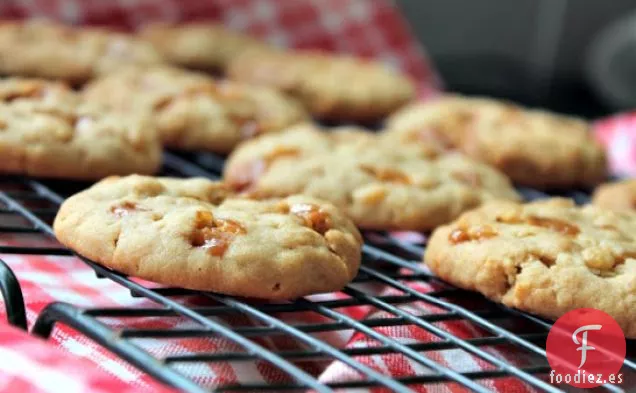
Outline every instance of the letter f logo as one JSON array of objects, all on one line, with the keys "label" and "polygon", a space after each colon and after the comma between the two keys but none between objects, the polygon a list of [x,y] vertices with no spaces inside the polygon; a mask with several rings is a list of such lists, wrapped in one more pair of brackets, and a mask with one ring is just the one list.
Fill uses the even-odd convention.
[{"label": "letter f logo", "polygon": [[[588,325],[582,326],[573,332],[572,339],[575,344],[581,344],[581,346],[577,348],[577,351],[581,351],[581,362],[578,367],[579,369],[585,364],[586,360],[586,354],[588,350],[595,350],[594,346],[587,346],[587,341],[588,330],[600,330],[603,326],[599,324],[597,325]],[[578,341],[577,336],[578,332],[582,332],[582,338],[581,342]]]}]

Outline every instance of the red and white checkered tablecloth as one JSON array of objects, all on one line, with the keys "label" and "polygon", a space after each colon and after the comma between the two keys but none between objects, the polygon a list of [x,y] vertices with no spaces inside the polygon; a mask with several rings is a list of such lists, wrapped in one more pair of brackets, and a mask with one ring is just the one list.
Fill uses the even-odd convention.
[{"label": "red and white checkered tablecloth", "polygon": [[[280,45],[301,48],[320,48],[378,58],[411,74],[417,80],[423,99],[439,92],[440,82],[425,54],[409,31],[402,17],[390,0],[130,0],[124,1],[90,0],[4,0],[0,2],[0,16],[7,18],[45,17],[77,24],[106,25],[129,30],[151,20],[187,21],[204,19],[220,21],[231,28],[248,32]],[[55,329],[49,342],[42,342],[0,323],[0,392],[152,392],[165,390],[151,378],[71,329],[63,326]],[[131,297],[128,291],[111,281],[97,279],[92,270],[77,258],[65,257],[0,255],[18,275],[24,293],[30,325],[44,307],[54,301],[64,301],[82,307],[157,307],[147,300]],[[288,381],[288,376],[264,362],[252,363],[227,363],[195,364],[177,369],[205,386],[255,382],[282,383]],[[611,148],[612,165],[619,173],[636,173],[636,115],[626,115],[614,120],[598,122],[598,138]],[[241,349],[227,339],[198,339],[139,340],[135,343],[158,357],[218,350],[226,352]],[[358,356],[359,361],[384,374],[396,377],[428,374],[430,371],[401,355]],[[490,369],[484,361],[459,350],[426,352],[435,361],[456,370],[477,371]],[[357,373],[341,363],[304,362],[301,367],[324,383],[359,379]],[[178,317],[106,320],[113,329],[125,327],[144,328],[192,327],[193,323]],[[404,343],[439,341],[438,337],[414,326],[375,328],[382,334]],[[318,333],[319,338],[338,348],[356,348],[378,344],[358,332]],[[497,392],[532,392],[526,384],[510,379],[484,380],[483,385]],[[481,337],[486,333],[463,322],[444,322],[439,326],[461,338]],[[486,348],[490,353],[515,364],[525,364],[525,357],[504,348]],[[380,317],[386,314],[363,307],[338,310],[357,319]],[[455,384],[439,384],[426,387],[413,386],[419,392],[460,392],[465,390]],[[0,234],[0,244],[25,245],[42,242],[28,236],[10,237]],[[293,348],[296,344],[280,339],[254,339],[258,344],[275,349]],[[280,317],[289,322],[318,322],[315,314],[297,313]],[[441,312],[421,302],[403,306],[406,311],[417,313]],[[223,321],[234,326],[258,325],[257,321],[241,317]],[[414,288],[423,293],[434,289],[417,283]],[[345,295],[332,293],[321,297],[340,297]],[[388,292],[376,287],[377,292]]]}]

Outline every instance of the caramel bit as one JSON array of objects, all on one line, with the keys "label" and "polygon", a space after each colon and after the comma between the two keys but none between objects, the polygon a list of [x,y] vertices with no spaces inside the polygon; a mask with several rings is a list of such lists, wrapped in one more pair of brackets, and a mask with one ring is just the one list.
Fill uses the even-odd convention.
[{"label": "caramel bit", "polygon": [[264,156],[264,160],[267,165],[271,164],[274,161],[280,158],[287,157],[296,157],[300,155],[301,151],[297,148],[289,146],[277,146],[276,148],[269,152]]},{"label": "caramel bit", "polygon": [[521,109],[511,105],[507,105],[504,109],[499,120],[500,124],[514,122],[521,121],[523,113]]},{"label": "caramel bit", "polygon": [[472,240],[471,239],[467,232],[464,230],[459,228],[454,230],[449,234],[449,241],[453,244],[457,244],[465,242]]},{"label": "caramel bit", "polygon": [[544,266],[549,267],[553,266],[556,262],[555,258],[551,256],[538,254],[534,253],[531,253],[530,256],[531,257],[535,259],[544,265]]},{"label": "caramel bit", "polygon": [[261,127],[259,123],[253,120],[238,119],[236,120],[240,125],[240,135],[242,139],[250,139],[255,137],[259,135],[263,132],[263,128]]},{"label": "caramel bit", "polygon": [[191,242],[193,246],[202,248],[208,251],[212,256],[223,256],[232,241],[237,235],[246,234],[246,229],[239,223],[230,219],[215,219],[211,212],[203,211],[197,211],[195,218],[195,229]]},{"label": "caramel bit", "polygon": [[127,201],[118,204],[111,207],[111,213],[119,218],[125,217],[133,213],[133,212],[141,210],[135,202]]},{"label": "caramel bit", "polygon": [[44,86],[38,83],[30,83],[21,85],[19,90],[11,92],[5,95],[2,99],[5,103],[9,103],[17,99],[24,98],[36,98],[41,97],[45,94],[45,90]]},{"label": "caramel bit", "polygon": [[603,278],[609,278],[617,276],[623,273],[622,265],[624,264],[627,259],[636,259],[636,253],[632,252],[628,252],[621,255],[615,256],[605,250],[589,249],[584,251],[583,257],[587,267],[588,267],[593,274]]},{"label": "caramel bit", "polygon": [[449,137],[439,127],[433,126],[428,126],[428,127],[421,129],[418,134],[419,139],[426,144],[430,144],[434,146],[439,150],[444,151],[453,150],[455,147],[455,145]]},{"label": "caramel bit", "polygon": [[288,214],[290,211],[290,207],[288,203],[284,202],[281,201],[275,205],[274,210],[275,213],[284,214]]},{"label": "caramel bit", "polygon": [[519,212],[514,211],[510,211],[502,214],[496,217],[496,222],[500,223],[511,224],[520,224],[524,222],[524,221]]},{"label": "caramel bit", "polygon": [[498,235],[496,230],[490,226],[486,225],[479,225],[468,229],[462,228],[458,228],[452,231],[449,235],[449,241],[453,244],[457,244],[469,241],[479,241],[492,238]]},{"label": "caramel bit", "polygon": [[[174,102],[182,98],[189,98],[194,97],[200,95],[213,95],[217,92],[213,85],[205,84],[194,87],[188,88],[183,91],[176,94],[168,95],[162,97],[153,104],[153,109],[156,111],[161,111],[169,106]],[[142,82],[148,89],[152,89],[157,84],[149,80],[145,80]]]},{"label": "caramel bit", "polygon": [[289,207],[289,212],[303,219],[306,226],[323,235],[331,228],[331,217],[317,205],[304,203],[298,203],[300,204],[295,204]]},{"label": "caramel bit", "polygon": [[454,179],[462,183],[471,187],[481,187],[482,185],[481,177],[478,173],[474,172],[461,172],[452,172],[451,175]]},{"label": "caramel bit", "polygon": [[8,126],[8,125],[5,121],[0,119],[0,130],[3,130],[7,128]]},{"label": "caramel bit", "polygon": [[580,231],[578,227],[566,221],[554,218],[550,218],[535,216],[531,216],[524,218],[518,215],[503,215],[496,218],[497,222],[509,224],[526,224],[540,227],[555,231],[567,235],[577,235]]},{"label": "caramel bit", "polygon": [[360,164],[360,169],[381,181],[386,182],[402,184],[411,184],[412,180],[407,175],[400,171],[395,169],[389,168],[379,168],[368,165]]},{"label": "caramel bit", "polygon": [[493,228],[491,226],[485,225],[481,225],[473,228],[472,227],[470,231],[469,232],[472,238],[479,240],[491,238],[495,237],[497,235],[497,231]]},{"label": "caramel bit", "polygon": [[534,216],[530,216],[527,220],[528,224],[535,226],[538,226],[559,232],[566,235],[576,235],[580,232],[578,227],[563,220],[553,218],[549,218]]},{"label": "caramel bit", "polygon": [[619,230],[616,226],[609,224],[604,224],[597,227],[604,230],[619,232]]},{"label": "caramel bit", "polygon": [[155,111],[162,111],[173,103],[175,98],[170,96],[165,96],[167,97],[163,97],[155,102],[151,108]]}]

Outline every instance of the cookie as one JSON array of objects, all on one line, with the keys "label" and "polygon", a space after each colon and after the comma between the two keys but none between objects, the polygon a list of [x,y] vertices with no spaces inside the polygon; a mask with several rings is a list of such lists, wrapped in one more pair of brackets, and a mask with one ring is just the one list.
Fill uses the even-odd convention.
[{"label": "cookie", "polygon": [[416,93],[411,81],[405,76],[390,70],[381,63],[347,56],[305,51],[276,51],[252,50],[243,53],[230,63],[228,70],[229,77],[236,80],[259,85],[269,86],[288,93],[300,100],[313,115],[324,120],[347,121],[366,123],[377,121],[412,99]]},{"label": "cookie", "polygon": [[174,148],[189,150],[207,150],[219,153],[228,153],[240,142],[259,134],[278,131],[290,125],[306,120],[309,116],[298,102],[272,89],[216,80],[203,74],[168,67],[157,67],[144,70],[133,68],[122,70],[91,82],[84,90],[84,97],[88,100],[101,103],[115,109],[125,111],[146,111],[152,113],[165,145]]},{"label": "cookie", "polygon": [[116,271],[167,285],[234,295],[270,299],[289,299],[316,293],[340,290],[355,277],[360,263],[362,242],[360,234],[350,220],[331,204],[306,196],[291,196],[286,198],[260,201],[237,197],[221,183],[201,178],[186,179],[129,176],[107,178],[90,188],[71,197],[64,202],[54,222],[54,230],[59,241],[76,252]]},{"label": "cookie", "polygon": [[76,94],[63,84],[38,80],[12,78],[0,81],[0,169],[0,173],[23,174],[34,176],[92,180],[115,174],[143,173],[148,174],[154,173],[161,165],[161,145],[150,119],[140,115],[123,115],[109,112],[102,107],[85,103]]},{"label": "cookie", "polygon": [[223,71],[233,59],[244,51],[265,46],[262,42],[247,35],[232,31],[221,26],[208,23],[195,23],[176,25],[161,23],[156,23],[143,27],[138,36],[152,44],[162,55],[167,62],[180,66],[207,71]]},{"label": "cookie", "polygon": [[472,158],[495,166],[511,178],[517,184],[544,189],[563,189],[575,187],[591,187],[604,180],[607,171],[606,158],[602,146],[594,140],[591,126],[583,120],[538,110],[530,110],[505,102],[481,98],[472,98],[456,96],[447,96],[435,101],[410,105],[389,118],[387,122],[388,132],[403,141],[410,143],[421,141],[428,144],[434,144],[451,150],[456,149]]},{"label": "cookie", "polygon": [[555,320],[568,311],[580,308],[595,308],[606,312],[618,322],[626,336],[636,339],[636,213],[618,213],[592,206],[578,207],[570,199],[554,199],[524,204],[507,202],[490,203],[464,214],[455,222],[439,228],[431,235],[424,260],[432,271],[445,281],[462,288],[477,291],[497,302]]},{"label": "cookie", "polygon": [[79,96],[65,83],[31,78],[12,77],[10,78],[0,79],[0,103],[5,104],[35,106],[42,108],[53,108],[61,106],[72,107],[80,104],[81,100]]},{"label": "cookie", "polygon": [[631,179],[618,182],[602,184],[595,191],[592,198],[592,203],[597,206],[607,209],[618,211],[636,211],[636,180]]},{"label": "cookie", "polygon": [[0,24],[0,74],[20,76],[38,77],[63,80],[75,84],[80,84],[97,75],[108,72],[125,65],[144,66],[163,62],[162,58],[150,44],[128,35],[95,28],[77,28],[46,22],[5,22]]},{"label": "cookie", "polygon": [[257,197],[281,197],[298,193],[328,200],[348,214],[360,228],[384,230],[394,229],[426,231],[453,219],[462,212],[491,199],[518,199],[517,195],[506,177],[486,165],[475,162],[458,154],[437,154],[437,151],[419,146],[396,146],[373,134],[351,130],[327,133],[312,125],[302,125],[278,134],[263,136],[244,143],[229,157],[224,170],[224,179],[235,190]]}]

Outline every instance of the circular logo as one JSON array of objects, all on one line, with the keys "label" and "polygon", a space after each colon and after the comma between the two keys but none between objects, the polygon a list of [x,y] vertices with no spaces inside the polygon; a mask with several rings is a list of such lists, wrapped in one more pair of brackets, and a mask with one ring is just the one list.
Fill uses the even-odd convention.
[{"label": "circular logo", "polygon": [[555,322],[548,335],[546,347],[548,362],[553,370],[550,375],[550,382],[557,384],[565,383],[578,388],[590,388],[599,386],[606,383],[617,384],[622,383],[622,377],[619,373],[624,361],[626,352],[626,343],[623,331],[614,319],[605,312],[590,308],[581,308],[566,313]]}]

